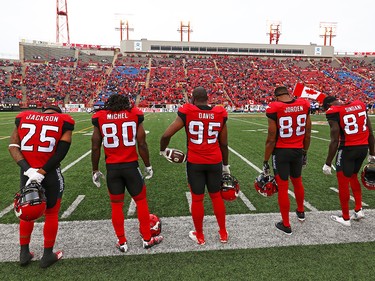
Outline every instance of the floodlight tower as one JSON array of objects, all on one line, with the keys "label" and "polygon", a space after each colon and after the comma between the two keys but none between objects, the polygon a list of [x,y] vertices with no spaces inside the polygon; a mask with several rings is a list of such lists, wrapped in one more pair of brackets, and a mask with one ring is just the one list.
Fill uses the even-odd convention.
[{"label": "floodlight tower", "polygon": [[129,40],[129,31],[134,31],[134,28],[130,28],[127,20],[125,23],[121,20],[120,21],[120,26],[119,28],[115,28],[115,30],[120,31],[120,39],[122,42],[123,38],[123,31],[126,30],[126,40]]},{"label": "floodlight tower", "polygon": [[278,44],[281,33],[281,22],[279,21],[269,21],[268,20],[267,25],[268,30],[267,35],[269,35],[269,42],[271,45],[274,40],[276,45],[277,44]]},{"label": "floodlight tower", "polygon": [[69,26],[68,21],[68,19],[67,0],[56,0],[56,43],[63,42],[61,43],[66,43],[70,44]]},{"label": "floodlight tower", "polygon": [[320,37],[323,37],[324,39],[324,46],[327,46],[327,38],[329,38],[329,46],[332,46],[332,38],[335,37],[336,37],[337,27],[337,23],[335,22],[320,22]]},{"label": "floodlight tower", "polygon": [[188,33],[188,42],[190,42],[190,33],[194,31],[190,28],[190,20],[187,25],[183,24],[182,20],[180,23],[180,28],[176,30],[179,32],[180,32],[181,42],[183,41],[183,33]]}]

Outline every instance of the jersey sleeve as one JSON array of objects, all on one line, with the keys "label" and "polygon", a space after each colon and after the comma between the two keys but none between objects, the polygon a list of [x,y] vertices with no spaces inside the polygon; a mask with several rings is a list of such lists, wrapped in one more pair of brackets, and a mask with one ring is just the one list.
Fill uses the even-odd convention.
[{"label": "jersey sleeve", "polygon": [[68,114],[64,114],[63,117],[64,121],[63,128],[63,132],[68,131],[72,131],[74,130],[75,122],[73,118],[69,115]]}]

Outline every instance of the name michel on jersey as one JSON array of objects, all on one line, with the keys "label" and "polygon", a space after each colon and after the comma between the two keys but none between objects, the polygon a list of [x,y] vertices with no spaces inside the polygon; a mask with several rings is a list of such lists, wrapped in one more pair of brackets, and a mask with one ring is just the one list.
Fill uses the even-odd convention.
[{"label": "name michel on jersey", "polygon": [[121,119],[128,118],[127,113],[114,113],[110,114],[107,114],[107,118],[108,120],[117,119]]},{"label": "name michel on jersey", "polygon": [[286,113],[297,112],[304,111],[304,107],[302,106],[289,106],[285,108],[284,112]]},{"label": "name michel on jersey", "polygon": [[58,116],[44,115],[37,115],[31,114],[33,115],[29,115],[24,119],[28,120],[45,121],[54,122],[58,122],[59,118]]}]

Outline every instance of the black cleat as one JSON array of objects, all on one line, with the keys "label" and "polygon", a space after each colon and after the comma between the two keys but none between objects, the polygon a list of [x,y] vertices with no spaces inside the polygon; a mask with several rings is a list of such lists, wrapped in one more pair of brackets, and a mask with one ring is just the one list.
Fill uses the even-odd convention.
[{"label": "black cleat", "polygon": [[40,261],[40,267],[42,268],[46,268],[52,265],[62,258],[63,254],[63,252],[61,251],[56,251],[58,252],[48,254],[44,254]]},{"label": "black cleat", "polygon": [[31,252],[27,251],[28,252],[24,251],[21,251],[20,254],[20,265],[22,266],[26,266],[30,263],[34,256],[35,255]]},{"label": "black cleat", "polygon": [[296,208],[296,213],[298,220],[302,222],[305,221],[305,212],[299,212]]},{"label": "black cleat", "polygon": [[283,222],[281,221],[277,223],[275,223],[276,228],[288,235],[291,235],[292,233],[291,227],[288,227],[284,226]]}]

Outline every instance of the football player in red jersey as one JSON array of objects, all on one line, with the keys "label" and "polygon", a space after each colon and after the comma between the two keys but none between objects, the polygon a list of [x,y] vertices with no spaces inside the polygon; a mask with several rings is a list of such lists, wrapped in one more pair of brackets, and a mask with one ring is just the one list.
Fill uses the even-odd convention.
[{"label": "football player in red jersey", "polygon": [[198,87],[193,90],[191,103],[188,103],[179,108],[178,115],[172,124],[166,129],[160,141],[160,154],[164,155],[171,138],[176,132],[185,127],[187,138],[187,176],[192,198],[191,212],[195,230],[189,233],[189,237],[194,241],[201,245],[205,244],[203,228],[204,208],[203,203],[206,185],[212,202],[214,212],[219,226],[219,234],[221,243],[226,243],[228,239],[228,234],[226,228],[226,212],[224,203],[220,193],[222,173],[226,173],[230,174],[228,162],[228,152],[227,129],[226,123],[227,119],[227,112],[223,107],[217,106],[212,107],[208,105],[208,98],[206,90],[202,87]]},{"label": "football player in red jersey", "polygon": [[149,152],[146,140],[146,134],[143,126],[144,116],[143,112],[136,107],[132,106],[127,96],[118,94],[112,94],[105,103],[104,109],[96,112],[91,119],[94,126],[94,130],[92,138],[92,165],[93,181],[96,186],[100,188],[100,179],[102,175],[98,168],[101,151],[101,145],[103,145],[105,156],[107,174],[106,179],[112,210],[112,223],[118,240],[116,246],[122,253],[128,251],[127,240],[125,234],[123,204],[124,206],[125,187],[136,203],[141,235],[143,239],[143,247],[147,249],[159,243],[163,240],[163,236],[157,236],[151,237],[149,209],[146,194],[146,186],[141,172],[139,168],[138,157],[138,152],[144,163],[145,167],[145,179],[149,179],[153,176],[153,172],[149,157]]},{"label": "football player in red jersey", "polygon": [[[336,154],[336,174],[338,182],[339,198],[342,212],[342,216],[331,215],[331,219],[346,226],[351,226],[350,218],[357,220],[361,219],[365,216],[362,207],[362,193],[361,186],[358,179],[358,173],[369,151],[368,162],[375,162],[374,137],[371,122],[367,115],[365,104],[358,100],[348,103],[344,103],[333,96],[328,96],[323,100],[323,105],[330,128],[330,142],[328,150],[328,154],[323,169],[324,174],[330,175],[332,162]],[[354,214],[350,217],[349,210],[349,205],[350,195],[349,186],[351,187],[355,201]]]},{"label": "football player in red jersey", "polygon": [[276,88],[274,92],[276,101],[270,103],[265,111],[268,118],[268,134],[265,146],[265,150],[263,167],[263,171],[266,175],[270,173],[270,168],[268,162],[271,155],[275,177],[278,187],[278,202],[282,220],[274,225],[279,229],[289,236],[292,232],[289,218],[290,202],[288,195],[288,180],[291,180],[294,190],[297,206],[296,212],[297,218],[301,221],[305,221],[304,202],[304,188],[301,175],[302,167],[307,164],[307,151],[310,144],[311,130],[310,107],[310,102],[301,98],[296,99],[290,95],[286,87],[282,86]]},{"label": "football player in red jersey", "polygon": [[[53,250],[58,229],[58,215],[60,208],[61,200],[64,188],[64,180],[60,168],[60,163],[65,157],[70,147],[71,141],[75,123],[71,116],[63,113],[59,107],[55,106],[48,106],[43,112],[25,111],[17,115],[15,122],[16,126],[10,138],[9,150],[12,157],[21,168],[20,186],[23,187],[32,181],[36,181],[44,187],[47,200],[47,208],[45,212],[44,234],[44,252],[39,264],[43,268],[50,266],[62,257],[62,252],[58,251],[54,253]],[[34,221],[28,221],[20,220],[20,264],[23,266],[29,264],[33,256],[29,249],[29,245],[34,225]]]}]

